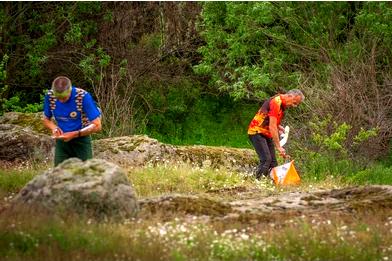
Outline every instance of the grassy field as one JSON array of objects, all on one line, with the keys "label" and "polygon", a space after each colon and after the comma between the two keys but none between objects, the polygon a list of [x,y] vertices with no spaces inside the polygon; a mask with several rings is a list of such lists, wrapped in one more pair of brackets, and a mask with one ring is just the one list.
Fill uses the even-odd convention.
[{"label": "grassy field", "polygon": [[[357,215],[353,218],[332,214],[321,217],[303,216],[272,222],[251,223],[245,222],[206,222],[202,217],[181,215],[164,221],[157,215],[118,222],[97,222],[86,217],[78,217],[68,213],[52,214],[37,208],[7,208],[9,200],[33,177],[44,170],[48,166],[36,166],[21,168],[11,168],[0,170],[0,260],[392,260],[392,213],[383,211],[365,212]],[[390,168],[377,165],[371,169],[344,176],[334,177],[327,175],[322,179],[304,175],[301,186],[294,188],[277,188],[267,180],[259,181],[235,173],[186,167],[171,167],[165,166],[128,169],[128,176],[140,198],[176,193],[196,195],[205,195],[212,191],[237,187],[253,190],[259,196],[276,195],[289,190],[310,191],[317,189],[337,188],[349,185],[372,183],[390,184]],[[226,197],[215,193],[215,197]]]},{"label": "grassy field", "polygon": [[266,225],[243,226],[242,224],[205,224],[197,219],[185,222],[181,219],[175,219],[169,222],[161,223],[157,220],[132,220],[122,223],[99,223],[74,217],[55,217],[41,213],[19,211],[14,213],[7,212],[9,218],[1,220],[0,259],[5,260],[165,260],[389,260],[392,255],[392,242],[391,237],[392,219],[382,215],[382,221],[369,216],[361,217],[354,222],[346,222],[338,217],[329,217],[325,220],[294,219],[279,226],[273,223]]}]

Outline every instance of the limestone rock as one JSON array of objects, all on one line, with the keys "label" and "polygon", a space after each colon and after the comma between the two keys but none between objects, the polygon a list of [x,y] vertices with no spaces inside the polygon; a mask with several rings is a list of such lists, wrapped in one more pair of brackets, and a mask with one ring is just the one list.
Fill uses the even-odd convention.
[{"label": "limestone rock", "polygon": [[83,162],[75,157],[64,162],[52,170],[50,170],[36,177],[24,187],[14,199],[14,204],[26,204],[39,205],[47,208],[51,210],[61,210],[67,212],[71,211],[80,214],[86,214],[99,219],[104,218],[129,218],[134,216],[138,210],[138,205],[135,193],[124,172],[121,168],[111,163],[102,160],[94,159]]},{"label": "limestone rock", "polygon": [[228,203],[221,202],[207,198],[199,196],[194,195],[190,195],[172,194],[153,198],[149,198],[143,199],[139,201],[142,210],[141,212],[141,216],[145,215],[147,217],[153,214],[163,215],[164,217],[177,216],[180,214],[188,214],[198,216],[203,215],[207,216],[222,217],[233,211]]},{"label": "limestone rock", "polygon": [[[93,141],[94,157],[104,159],[126,167],[133,166],[138,167],[142,166],[162,164],[179,165],[186,163],[195,167],[218,169],[224,168],[228,170],[244,172],[252,172],[259,162],[256,153],[251,149],[242,149],[222,147],[202,146],[176,146],[162,143],[145,135],[135,135],[133,136],[127,136],[110,138]],[[29,113],[9,112],[0,117],[0,160],[9,160],[18,159],[27,160],[31,159],[38,160],[45,160],[54,158],[52,151],[55,142],[47,135],[43,134],[49,134],[41,121],[42,113]]]},{"label": "limestone rock", "polygon": [[43,112],[33,113],[10,112],[9,112],[5,113],[3,114],[5,115],[0,116],[0,124],[10,124],[17,125],[23,127],[28,127],[34,131],[39,133],[44,134],[50,135],[50,133],[43,124],[42,121]]},{"label": "limestone rock", "polygon": [[141,166],[161,164],[179,165],[185,163],[189,164],[195,167],[206,168],[224,168],[228,170],[247,172],[252,172],[258,161],[257,157],[254,150],[221,147],[203,146],[177,146],[161,143],[155,139],[142,135],[137,135],[133,136],[128,136],[104,139],[94,141],[94,153],[95,157],[104,159],[115,162],[118,164],[128,166]]},{"label": "limestone rock", "polygon": [[160,143],[156,140],[143,135],[136,135],[134,136],[127,136],[103,139],[94,141],[93,148],[95,157],[111,161],[121,165],[132,166],[143,166],[151,162],[162,161],[162,156],[172,154],[173,150],[172,146]]},{"label": "limestone rock", "polygon": [[[392,186],[382,185],[370,185],[368,186],[349,187],[340,189],[312,191],[307,192],[301,191],[295,191],[274,195],[262,196],[260,191],[253,190],[249,191],[244,187],[234,188],[223,190],[210,191],[209,194],[218,194],[215,198],[206,198],[205,195],[182,195],[176,194],[157,197],[147,198],[140,200],[141,210],[141,215],[148,217],[152,215],[169,218],[187,215],[196,216],[202,216],[207,220],[225,220],[228,222],[256,223],[264,222],[268,223],[281,222],[294,217],[306,216],[307,217],[324,217],[322,216],[333,214],[357,217],[359,213],[391,212],[392,208]],[[231,195],[235,192],[235,196]],[[241,194],[245,194],[244,198]]]},{"label": "limestone rock", "polygon": [[295,215],[310,214],[314,214],[323,215],[323,213],[352,213],[368,211],[391,211],[392,207],[392,186],[382,185],[371,185],[367,186],[349,187],[340,189],[328,190],[324,190],[312,192],[306,192],[298,191],[285,193],[278,195],[260,198],[256,198],[241,200],[237,200],[230,202],[231,207],[236,211],[240,213],[252,213],[256,215],[269,215],[286,214],[290,213]]},{"label": "limestone rock", "polygon": [[10,161],[15,160],[26,160],[45,161],[53,159],[53,150],[55,142],[50,136],[34,132],[31,128],[27,127],[23,127],[11,124],[0,124],[0,160]]}]

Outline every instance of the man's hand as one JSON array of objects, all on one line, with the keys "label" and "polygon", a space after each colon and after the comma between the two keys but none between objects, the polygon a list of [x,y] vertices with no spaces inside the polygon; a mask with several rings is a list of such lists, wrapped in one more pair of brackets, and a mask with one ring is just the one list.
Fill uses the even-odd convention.
[{"label": "man's hand", "polygon": [[74,138],[78,137],[78,131],[71,131],[73,132],[69,132],[63,133],[63,134],[56,137],[56,139],[60,139],[64,141],[65,142],[67,142],[73,139]]},{"label": "man's hand", "polygon": [[278,151],[280,156],[286,159],[286,158],[290,158],[290,156],[286,154],[286,152],[284,148],[282,147],[278,147],[277,149]]},{"label": "man's hand", "polygon": [[51,131],[52,133],[52,137],[55,138],[59,137],[59,136],[63,135],[63,131],[58,127],[56,127],[57,128],[53,128]]},{"label": "man's hand", "polygon": [[283,126],[279,125],[278,127],[278,131],[279,135],[283,135],[281,134],[285,133],[285,128]]}]

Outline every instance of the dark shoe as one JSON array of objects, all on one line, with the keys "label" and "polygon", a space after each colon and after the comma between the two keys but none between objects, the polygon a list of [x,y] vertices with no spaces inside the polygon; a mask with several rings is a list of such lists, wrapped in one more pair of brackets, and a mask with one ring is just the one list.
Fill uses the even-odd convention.
[{"label": "dark shoe", "polygon": [[260,180],[260,178],[264,175],[264,171],[262,167],[260,166],[258,166],[256,170],[255,175],[256,179]]}]

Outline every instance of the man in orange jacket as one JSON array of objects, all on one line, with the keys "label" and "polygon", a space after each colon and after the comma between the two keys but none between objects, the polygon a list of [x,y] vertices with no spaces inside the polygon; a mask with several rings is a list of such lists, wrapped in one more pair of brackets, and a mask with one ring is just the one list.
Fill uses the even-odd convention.
[{"label": "man in orange jacket", "polygon": [[278,94],[265,101],[250,123],[248,129],[249,138],[259,157],[260,163],[256,171],[256,178],[259,179],[263,176],[268,176],[270,169],[277,166],[277,162],[275,154],[275,146],[278,151],[280,156],[287,157],[286,153],[284,148],[280,146],[279,139],[279,133],[285,130],[280,124],[283,117],[285,109],[289,107],[297,107],[305,98],[302,92],[297,89],[293,89],[284,94]]}]

